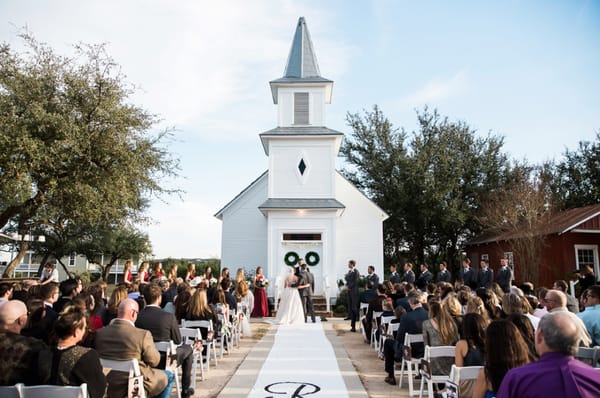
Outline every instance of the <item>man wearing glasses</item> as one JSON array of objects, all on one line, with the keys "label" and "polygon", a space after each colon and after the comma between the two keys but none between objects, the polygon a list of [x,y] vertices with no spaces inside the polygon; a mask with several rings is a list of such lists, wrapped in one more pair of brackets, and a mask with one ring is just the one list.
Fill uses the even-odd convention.
[{"label": "man wearing glasses", "polygon": [[36,370],[39,352],[47,346],[40,340],[32,337],[27,337],[19,334],[27,322],[28,314],[26,305],[21,300],[10,300],[0,308],[0,385],[6,386],[18,383],[23,383],[27,385],[39,384],[39,377]]},{"label": "man wearing glasses", "polygon": [[[136,301],[130,298],[122,300],[119,306],[117,317],[107,326],[96,331],[95,347],[100,357],[105,359],[118,360],[137,359],[144,379],[144,388],[148,391],[148,395],[152,397],[168,397],[174,380],[173,372],[154,368],[160,361],[160,354],[155,347],[151,333],[146,330],[135,327],[135,323],[139,311],[139,307]],[[110,372],[107,378],[108,384],[108,396],[127,396],[128,376],[121,372]]]}]

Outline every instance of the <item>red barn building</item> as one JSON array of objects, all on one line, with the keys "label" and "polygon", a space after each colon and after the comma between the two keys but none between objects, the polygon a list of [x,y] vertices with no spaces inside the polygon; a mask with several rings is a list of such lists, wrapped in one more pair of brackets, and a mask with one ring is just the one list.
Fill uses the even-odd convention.
[{"label": "red barn building", "polygon": [[[558,279],[566,279],[567,275],[586,264],[592,266],[596,279],[600,273],[599,255],[600,239],[600,204],[562,211],[551,217],[543,230],[544,244],[542,251],[538,281],[531,281],[537,286],[551,287],[554,281]],[[519,265],[519,260],[510,245],[510,236],[506,234],[493,236],[487,235],[468,242],[465,246],[465,251],[474,266],[478,267],[481,260],[488,260],[495,273],[500,266],[500,258],[505,255],[509,258],[509,263],[513,266],[515,282],[519,284],[526,281],[521,280]]]}]

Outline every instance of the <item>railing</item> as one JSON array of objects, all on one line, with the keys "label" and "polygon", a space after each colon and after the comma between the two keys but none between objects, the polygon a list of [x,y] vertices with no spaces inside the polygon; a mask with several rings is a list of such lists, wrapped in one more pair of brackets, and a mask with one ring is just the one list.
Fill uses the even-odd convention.
[{"label": "railing", "polygon": [[326,310],[329,314],[330,310],[330,286],[329,277],[324,275],[323,280],[323,290],[325,295],[326,303]]}]

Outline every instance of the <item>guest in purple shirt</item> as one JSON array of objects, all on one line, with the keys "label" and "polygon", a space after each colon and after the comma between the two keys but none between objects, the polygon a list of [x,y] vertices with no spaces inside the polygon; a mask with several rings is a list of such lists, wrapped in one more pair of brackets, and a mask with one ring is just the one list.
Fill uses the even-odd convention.
[{"label": "guest in purple shirt", "polygon": [[574,356],[578,349],[580,336],[576,323],[576,316],[568,311],[547,313],[541,320],[537,329],[535,342],[536,350],[540,356],[539,361],[511,370],[505,376],[498,391],[497,398],[508,398],[512,397],[527,398],[567,397],[572,398],[580,397],[585,398],[600,397],[600,371],[575,359]]}]

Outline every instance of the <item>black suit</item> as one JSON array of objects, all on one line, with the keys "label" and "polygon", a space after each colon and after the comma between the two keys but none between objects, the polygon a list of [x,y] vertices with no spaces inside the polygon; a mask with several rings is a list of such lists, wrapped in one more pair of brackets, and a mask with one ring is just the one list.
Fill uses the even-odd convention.
[{"label": "black suit", "polygon": [[377,274],[373,273],[372,274],[368,274],[364,277],[367,281],[371,281],[373,284],[373,288],[376,289],[379,284],[379,278]]},{"label": "black suit", "polygon": [[355,330],[355,324],[359,317],[359,296],[358,281],[360,276],[358,270],[352,267],[346,275],[346,285],[348,289],[348,309],[351,321],[351,326],[352,330]]},{"label": "black suit", "polygon": [[[396,340],[400,341],[400,344],[404,344],[405,333],[414,334],[422,334],[422,325],[425,320],[429,319],[427,311],[423,307],[418,307],[400,317],[400,325],[396,336]],[[393,377],[394,373],[394,341],[391,339],[387,339],[384,345],[385,369],[388,374]],[[420,342],[411,344],[411,355],[415,358],[421,358],[424,354],[424,343]]]},{"label": "black suit", "polygon": [[445,271],[439,271],[437,275],[436,280],[438,283],[441,282],[451,282],[451,273],[447,270],[443,270]]},{"label": "black suit", "polygon": [[493,282],[494,280],[493,274],[493,270],[492,270],[488,268],[482,268],[479,270],[478,277],[478,287],[480,287],[489,288]]},{"label": "black suit", "polygon": [[415,276],[414,272],[410,269],[406,271],[405,272],[403,275],[403,280],[404,282],[414,284],[415,282]]},{"label": "black suit", "polygon": [[466,269],[463,267],[461,271],[461,279],[463,282],[463,284],[468,286],[472,288],[476,288],[477,284],[477,279],[474,271],[471,267]]},{"label": "black suit", "polygon": [[390,274],[389,281],[393,284],[400,283],[401,279],[399,274],[396,272],[394,272]]},{"label": "black suit", "polygon": [[504,267],[502,267],[498,270],[497,277],[496,281],[505,293],[508,293],[510,290],[512,276],[512,272],[508,266]]},{"label": "black suit", "polygon": [[[176,344],[180,344],[182,340],[178,324],[174,315],[164,311],[159,307],[148,305],[140,312],[135,323],[136,327],[150,331],[152,335],[154,342],[171,340]],[[189,345],[183,344],[177,347],[176,355],[178,363],[182,365],[182,383],[183,391],[188,390],[191,386],[191,373],[193,362],[193,348]]]},{"label": "black suit", "polygon": [[417,287],[423,290],[424,290],[427,286],[432,280],[432,276],[431,272],[427,269],[421,273],[417,279],[415,283]]},{"label": "black suit", "polygon": [[310,314],[312,322],[314,323],[316,322],[314,309],[312,301],[312,287],[314,284],[314,278],[312,274],[306,270],[300,270],[299,274],[300,278],[299,285],[309,285],[309,286],[298,290],[302,301],[304,311],[305,323],[307,320],[307,315]]}]

